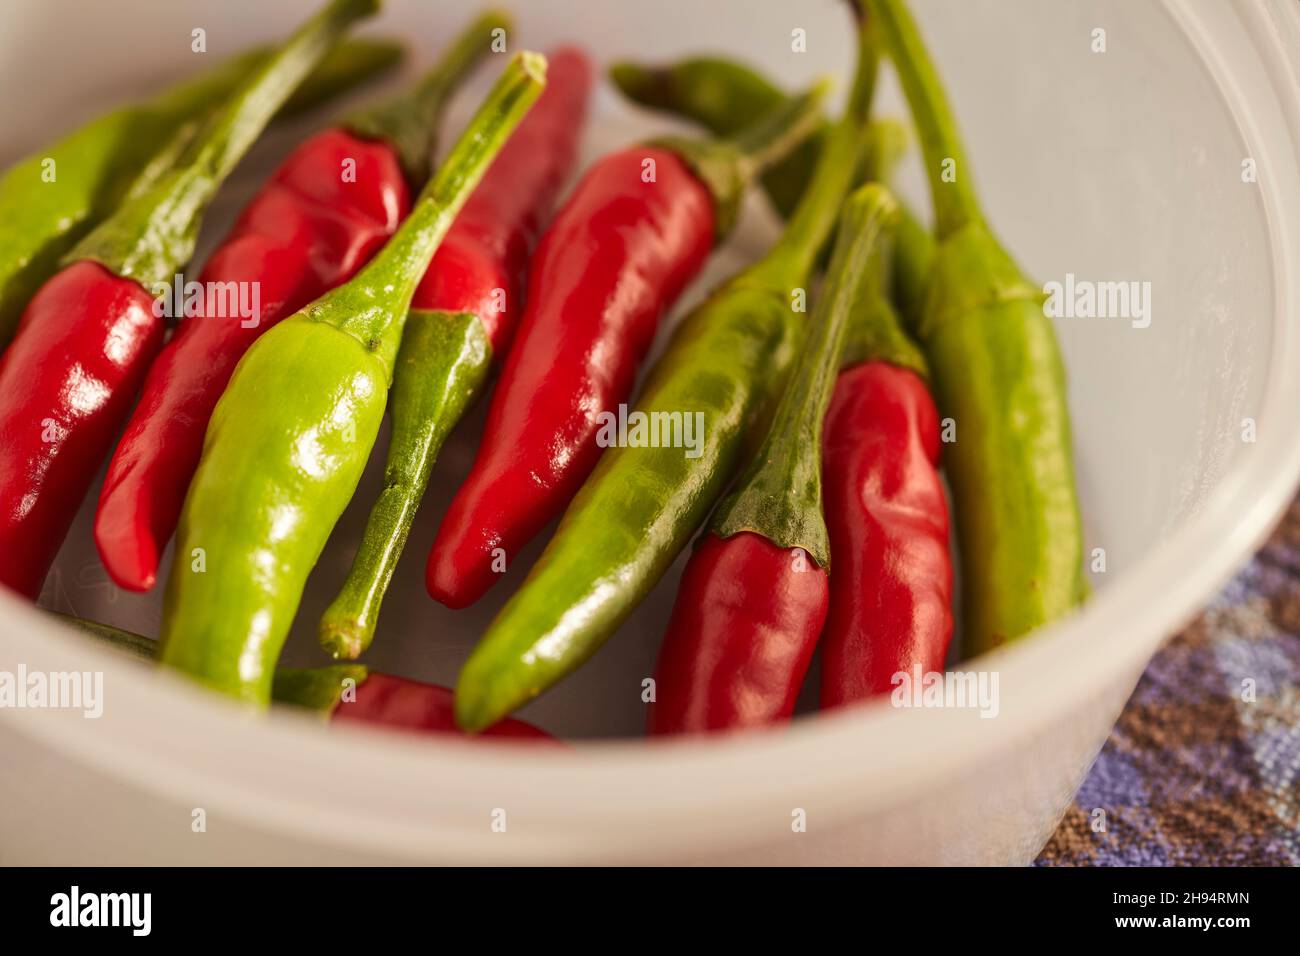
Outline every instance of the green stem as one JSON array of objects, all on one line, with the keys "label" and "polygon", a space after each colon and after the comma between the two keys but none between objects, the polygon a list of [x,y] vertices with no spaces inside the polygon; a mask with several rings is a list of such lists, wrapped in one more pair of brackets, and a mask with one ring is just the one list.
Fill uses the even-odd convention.
[{"label": "green stem", "polygon": [[[869,0],[873,20],[877,21],[907,97],[919,135],[931,188],[935,213],[935,232],[940,241],[969,224],[982,222],[983,216],[975,195],[961,137],[942,85],[915,23],[903,0]],[[950,167],[952,175],[950,182],[945,177]]]},{"label": "green stem", "polygon": [[398,64],[405,54],[401,44],[386,40],[357,38],[345,40],[336,45],[320,64],[293,93],[280,110],[278,116],[292,116],[312,109],[350,90],[363,80],[380,75]]},{"label": "green stem", "polygon": [[[694,57],[663,66],[650,66],[624,61],[613,64],[609,70],[610,78],[625,96],[639,105],[691,119],[717,136],[733,136],[760,117],[771,112],[787,98],[785,92],[748,67],[720,57]],[[810,180],[830,127],[824,122],[810,137],[763,174],[763,186],[783,220],[792,215],[806,184]]]},{"label": "green stem", "polygon": [[859,293],[872,265],[872,254],[883,230],[897,214],[897,205],[884,186],[869,184],[858,190],[847,202],[828,276],[828,284],[818,303],[811,328],[776,411],[764,443],[731,494],[720,505],[710,522],[710,531],[723,538],[745,531],[755,532],[784,548],[802,547],[824,570],[830,568],[830,549],[821,507],[821,431],[830,395],[840,367],[840,353]]},{"label": "green stem", "polygon": [[361,136],[385,140],[393,146],[411,183],[423,184],[428,178],[437,126],[450,96],[461,82],[490,51],[493,31],[510,29],[511,22],[507,13],[490,11],[479,17],[455,39],[438,64],[411,90],[351,116],[341,124]]},{"label": "green stem", "polygon": [[399,352],[391,399],[392,431],[385,473],[385,485],[372,509],[362,540],[343,588],[321,618],[319,634],[322,647],[337,658],[354,659],[367,649],[373,638],[382,601],[403,550],[436,459],[444,441],[484,383],[491,361],[491,347],[480,319],[472,313],[425,312],[412,310]]},{"label": "green stem", "polygon": [[904,219],[901,215],[893,230],[892,242],[880,242],[874,250],[866,274],[854,300],[853,315],[841,355],[840,367],[844,369],[867,362],[879,361],[910,369],[926,380],[929,376],[928,365],[917,343],[907,334],[884,287],[888,264],[893,255]]},{"label": "green stem", "polygon": [[747,127],[727,140],[739,155],[747,181],[752,181],[754,177],[789,154],[792,149],[804,142],[824,124],[824,119],[816,110],[831,87],[827,79],[815,84],[809,94],[784,101],[759,121]]},{"label": "green stem", "polygon": [[823,128],[824,122],[821,107],[830,85],[823,80],[803,95],[792,97],[735,136],[720,140],[703,140],[684,137],[665,137],[652,140],[650,144],[671,150],[682,158],[711,193],[715,209],[715,241],[721,242],[734,227],[746,191],[755,178]]},{"label": "green stem", "polygon": [[545,84],[546,60],[541,54],[525,51],[515,55],[458,140],[454,148],[420,194],[408,218],[386,246],[350,282],[323,296],[304,311],[309,318],[329,324],[357,338],[384,363],[390,385],[410,301],[433,255],[459,211],[513,131],[542,92]]},{"label": "green stem", "polygon": [[[635,103],[692,120],[717,135],[728,136],[775,107],[786,96],[782,90],[749,66],[720,57],[696,57],[661,66],[650,66],[624,61],[611,66],[610,75],[623,94]],[[911,329],[919,328],[933,255],[934,238],[902,200],[891,263],[890,291]],[[829,123],[778,165],[764,173],[763,184],[776,210],[785,219],[791,218],[812,177],[830,131]],[[875,142],[866,151],[856,183],[885,180]],[[829,259],[830,241],[821,252],[820,264]],[[894,121],[880,118],[872,124],[898,127]]]},{"label": "green stem", "polygon": [[841,211],[843,197],[857,179],[859,164],[872,137],[869,119],[879,61],[879,44],[870,20],[864,20],[860,27],[857,65],[845,112],[827,137],[813,175],[784,233],[755,270],[776,288],[786,290],[802,285],[814,268],[821,250],[833,229]]},{"label": "green stem", "polygon": [[150,188],[135,191],[136,195],[74,248],[66,260],[94,259],[119,275],[132,277],[147,287],[168,281],[177,268],[191,258],[202,215],[219,187],[285,101],[355,21],[378,10],[378,0],[336,0],[310,20],[240,86],[225,105],[212,115],[183,151],[175,167]]},{"label": "green stem", "polygon": [[[890,299],[890,293],[899,298],[916,294],[912,287],[899,289],[900,253],[928,263],[928,254],[932,254],[933,240],[899,202],[897,217],[888,241],[878,242],[872,251],[871,260],[855,299],[853,314],[842,351],[840,366],[845,368],[869,361],[883,361],[913,370],[923,377],[928,377],[928,368],[920,349],[904,330]],[[867,180],[888,184],[895,168],[907,148],[909,137],[907,129],[895,121],[882,120],[872,123],[871,138],[861,171]],[[902,243],[916,241],[912,230],[920,230],[923,248],[900,251]]]},{"label": "green stem", "polygon": [[[395,66],[403,59],[405,52],[399,42],[353,37],[337,43],[284,102],[277,114],[278,118],[289,118],[314,109],[348,91],[360,83],[378,76]],[[207,109],[227,98],[256,71],[264,66],[275,54],[275,47],[258,46],[234,55],[197,77],[165,91],[137,106],[126,109],[157,114],[159,119],[183,116],[196,117],[198,105]]]}]

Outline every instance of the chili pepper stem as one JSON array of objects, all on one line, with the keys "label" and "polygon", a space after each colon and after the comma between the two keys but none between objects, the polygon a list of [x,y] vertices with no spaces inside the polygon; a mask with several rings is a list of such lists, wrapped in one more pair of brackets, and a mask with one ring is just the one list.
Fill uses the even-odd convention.
[{"label": "chili pepper stem", "polygon": [[385,40],[358,38],[343,41],[330,51],[313,73],[298,87],[282,107],[279,115],[287,116],[313,108],[321,102],[346,92],[361,80],[381,75],[399,64],[404,57],[404,50],[399,44]]},{"label": "chili pepper stem", "polygon": [[715,207],[715,240],[721,242],[734,228],[745,192],[755,178],[817,132],[824,122],[820,107],[830,88],[829,80],[820,80],[805,94],[785,100],[773,111],[735,136],[720,140],[702,140],[683,137],[665,137],[654,140],[649,144],[669,149],[682,158],[709,191]]},{"label": "chili pepper stem", "polygon": [[844,115],[827,136],[815,171],[795,212],[780,239],[764,258],[762,269],[775,288],[789,290],[801,284],[810,273],[841,211],[840,200],[853,182],[865,150],[873,135],[869,120],[880,56],[879,41],[868,19],[860,24],[857,64]]},{"label": "chili pepper stem", "polygon": [[191,259],[202,215],[219,187],[287,98],[354,21],[378,11],[378,0],[334,0],[301,28],[242,84],[225,106],[212,115],[188,144],[173,169],[148,188],[138,192],[130,202],[73,248],[64,261],[88,259],[100,262],[116,275],[132,278],[149,287],[169,280],[177,267]]},{"label": "chili pepper stem", "polygon": [[321,646],[336,658],[356,659],[372,642],[381,603],[407,540],[423,491],[444,441],[484,383],[491,363],[491,348],[481,321],[476,314],[411,310],[398,358],[392,397],[392,433],[383,489],[374,505],[358,551],[341,591],[322,616],[319,632]]},{"label": "chili pepper stem", "polygon": [[[612,64],[609,70],[610,79],[626,97],[643,106],[690,118],[718,136],[733,136],[786,99],[783,91],[743,65],[718,57],[693,57],[666,66],[654,67],[625,61]],[[764,188],[782,218],[788,218],[794,211],[820,154],[828,126],[824,125],[781,161],[772,165],[763,175]]]},{"label": "chili pepper stem", "polygon": [[493,10],[481,15],[465,29],[441,57],[437,65],[414,88],[383,103],[355,114],[343,121],[344,127],[362,136],[385,140],[393,146],[410,182],[422,185],[428,178],[432,153],[431,144],[439,117],[451,93],[465,75],[489,52],[491,36],[498,30],[507,31],[512,25],[509,14]]},{"label": "chili pepper stem", "polygon": [[[896,55],[891,58],[907,96],[918,131],[934,203],[936,237],[941,241],[967,225],[984,221],[975,193],[962,139],[941,83],[910,14],[900,0],[867,0],[871,8],[871,19],[878,21],[881,32]],[[956,178],[945,178],[944,167],[950,163]]]},{"label": "chili pepper stem", "polygon": [[868,184],[857,191],[846,204],[838,240],[828,275],[829,284],[818,303],[812,327],[776,411],[764,443],[733,492],[720,505],[709,525],[718,538],[726,538],[743,531],[752,531],[785,548],[803,548],[821,568],[829,570],[831,556],[821,509],[821,432],[827,404],[839,370],[839,356],[857,296],[873,262],[872,251],[897,213],[896,204],[887,190],[878,184]]},{"label": "chili pepper stem", "polygon": [[[352,281],[326,295],[304,311],[310,319],[326,322],[357,338],[385,364],[390,385],[410,301],[433,254],[463,204],[513,130],[539,96],[545,84],[546,58],[537,52],[523,51],[514,57],[442,165],[423,190],[407,220],[380,253],[367,264]],[[380,302],[394,307],[376,307]]]}]

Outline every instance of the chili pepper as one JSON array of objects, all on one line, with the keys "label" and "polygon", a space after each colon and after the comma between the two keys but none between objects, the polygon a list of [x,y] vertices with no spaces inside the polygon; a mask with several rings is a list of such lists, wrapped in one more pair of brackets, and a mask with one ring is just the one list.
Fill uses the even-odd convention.
[{"label": "chili pepper", "polygon": [[[10,341],[26,303],[57,269],[59,259],[83,236],[121,204],[137,172],[156,156],[176,128],[206,115],[270,55],[264,48],[244,53],[146,102],[117,109],[93,120],[57,142],[17,162],[0,175],[0,221],[7,225],[0,235],[0,350]],[[392,67],[402,58],[402,47],[387,41],[347,40],[335,47],[281,108],[279,116],[287,116],[311,108]]]},{"label": "chili pepper", "polygon": [[[611,66],[610,76],[625,96],[642,106],[688,119],[717,135],[727,135],[776,108],[787,96],[781,89],[750,66],[721,57],[693,57],[657,67],[624,61]],[[934,246],[933,238],[905,203],[900,202],[900,215],[895,231],[891,289],[900,309],[912,327],[920,319]],[[792,154],[765,174],[762,182],[776,210],[784,218],[790,217],[807,185],[829,131],[824,127]],[[872,180],[864,168],[858,182]]]},{"label": "chili pepper", "polygon": [[610,447],[567,510],[555,534],[523,584],[500,611],[460,673],[456,693],[457,721],[469,731],[489,725],[572,672],[603,644],[664,574],[721,496],[748,443],[760,438],[776,396],[780,395],[800,341],[802,324],[797,306],[854,177],[858,158],[872,138],[867,123],[878,56],[868,23],[863,25],[858,67],[846,112],[832,133],[806,196],[781,239],[761,260],[733,277],[681,322],[649,376],[634,409],[651,422],[702,416],[704,440],[693,458],[681,447]]},{"label": "chili pepper", "polygon": [[705,262],[712,246],[731,230],[743,192],[754,175],[798,143],[815,127],[821,90],[781,108],[737,139],[721,141],[668,140],[621,149],[597,162],[585,175],[544,236],[532,264],[518,342],[507,357],[489,409],[485,433],[472,469],[445,514],[428,559],[426,582],[431,596],[450,607],[465,607],[482,596],[517,552],[563,510],[602,453],[597,441],[601,415],[626,402],[661,318]]},{"label": "chili pepper", "polygon": [[[330,723],[359,723],[436,734],[462,735],[453,718],[452,692],[447,688],[376,672],[361,665],[349,664],[305,669],[276,668],[271,692],[274,702],[315,711]],[[108,625],[50,611],[54,617],[145,662],[155,661],[159,642],[147,637]],[[507,718],[487,730],[483,736],[558,742],[545,732],[526,722]]]},{"label": "chili pepper", "polygon": [[273,669],[300,601],[305,581],[359,480],[381,425],[406,316],[416,289],[438,245],[503,144],[544,87],[545,59],[535,52],[516,55],[386,247],[349,282],[334,289],[258,338],[239,363],[208,424],[203,454],[184,505],[164,605],[161,661],[220,691],[261,706],[269,700]]},{"label": "chili pepper", "polygon": [[820,449],[822,425],[836,377],[846,327],[875,246],[889,219],[896,215],[896,204],[883,187],[870,183],[848,200],[824,291],[802,349],[763,444],[734,488],[717,508],[685,571],[656,669],[656,699],[649,710],[648,732],[658,734],[748,728],[789,719],[828,612],[831,551],[822,512]]},{"label": "chili pepper", "polygon": [[358,551],[342,590],[323,616],[319,629],[322,646],[337,657],[356,658],[371,644],[380,607],[444,439],[483,387],[493,357],[505,354],[522,298],[522,281],[530,253],[574,163],[591,81],[590,66],[581,52],[566,48],[549,57],[547,90],[496,159],[444,240],[417,290],[398,357],[392,393],[392,430],[383,489],[374,505]]},{"label": "chili pepper", "polygon": [[892,690],[898,673],[942,671],[953,629],[952,580],[947,502],[938,469],[940,456],[939,417],[929,390],[925,358],[903,330],[882,286],[880,268],[874,265],[858,296],[840,373],[825,420],[823,443],[824,514],[836,567],[830,578],[830,608],[820,645],[822,663],[821,706],[828,709]]},{"label": "chili pepper", "polygon": [[[786,98],[785,93],[749,66],[721,57],[702,56],[686,58],[669,65],[653,67],[622,60],[609,68],[609,77],[627,98],[642,106],[689,119],[718,136],[733,136],[779,106]],[[792,216],[813,173],[831,124],[825,122],[806,140],[762,175],[762,186],[783,219]]]},{"label": "chili pepper", "polygon": [[899,0],[871,0],[871,11],[879,22],[918,127],[934,202],[937,248],[919,337],[931,367],[939,411],[955,423],[956,437],[945,450],[945,467],[953,493],[963,572],[963,652],[981,653],[1015,639],[1074,608],[1084,597],[1081,524],[1074,482],[1070,426],[1063,365],[1052,325],[1044,313],[1042,291],[1026,278],[989,228],[976,198],[964,149],[939,79],[910,14]]},{"label": "chili pepper", "polygon": [[200,458],[204,432],[215,406],[241,356],[258,336],[279,321],[355,274],[396,229],[410,207],[409,183],[417,187],[425,180],[430,143],[447,100],[467,73],[488,53],[491,31],[509,25],[503,14],[489,13],[477,19],[452,45],[446,57],[410,91],[309,138],[286,159],[244,211],[231,234],[209,260],[198,280],[202,287],[257,288],[259,309],[251,318],[208,313],[206,305],[184,321],[150,367],[139,402],[114,453],[101,492],[95,523],[95,538],[103,563],[118,586],[135,591],[149,590],[155,582],[159,557],[176,528],[184,497]]},{"label": "chili pepper", "polygon": [[377,10],[377,0],[335,0],[294,35],[279,52],[243,82],[229,102],[198,131],[185,130],[143,174],[125,203],[69,253],[66,266],[45,283],[25,310],[16,339],[0,361],[0,583],[34,597],[142,381],[146,368],[162,344],[164,323],[147,288],[163,284],[192,255],[199,221],[219,186],[289,94],[354,21]]},{"label": "chili pepper", "polygon": [[[453,695],[450,689],[371,671],[357,665],[335,665],[331,667],[305,671],[277,670],[273,686],[273,697],[280,702],[294,702],[295,685],[304,677],[333,690],[333,695],[325,707],[317,707],[331,723],[368,724],[419,732],[464,735],[455,723]],[[484,736],[559,744],[552,736],[532,725],[518,719],[506,718],[487,729]],[[354,699],[339,698],[340,674],[331,672],[350,672],[361,670],[364,676],[355,683]]]}]

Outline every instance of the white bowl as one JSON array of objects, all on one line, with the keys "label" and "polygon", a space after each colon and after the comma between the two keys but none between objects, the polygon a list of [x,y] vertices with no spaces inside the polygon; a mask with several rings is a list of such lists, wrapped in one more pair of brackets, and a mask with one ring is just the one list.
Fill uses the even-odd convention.
[{"label": "white bowl", "polygon": [[[1300,177],[1300,9],[1291,0],[1215,3],[1186,0],[915,0],[955,103],[991,219],[1032,276],[1151,281],[1153,320],[1145,330],[1118,320],[1062,320],[1089,548],[1105,548],[1107,568],[1082,612],[973,665],[1000,675],[1000,712],[994,720],[959,710],[897,710],[883,703],[797,721],[789,730],[680,742],[625,740],[643,725],[640,680],[650,671],[681,564],[592,663],[522,713],[548,729],[583,742],[570,754],[318,726],[294,713],[255,719],[173,677],[121,660],[7,595],[0,595],[0,670],[103,670],[106,702],[99,721],[68,712],[0,710],[0,862],[606,862],[1027,863],[1050,834],[1152,652],[1193,614],[1258,544],[1292,495],[1300,472]],[[281,35],[312,4],[84,2],[72,18],[67,5],[25,0],[0,7],[0,79],[23,97],[0,97],[0,156],[7,162],[110,104],[193,68],[189,30],[204,25],[212,54]],[[518,43],[536,47],[577,39],[602,61],[631,55],[655,60],[715,48],[763,63],[791,85],[848,67],[851,41],[842,9],[828,1],[799,11],[777,0],[623,2],[552,0],[542,9],[518,2]],[[452,614],[424,597],[420,569],[437,520],[472,456],[482,408],[448,446],[391,597],[371,664],[449,684],[473,640],[526,568],[526,560],[476,609]],[[44,600],[60,608],[156,634],[159,597],[121,594],[107,584],[90,542],[88,504],[63,549]],[[285,660],[314,662],[313,622],[344,573],[375,484],[371,475],[313,578]],[[392,1],[375,32],[399,32],[427,63],[474,6]],[[227,190],[205,233],[208,249],[271,166],[318,119],[270,134]],[[585,157],[666,125],[625,108],[607,87],[599,94]],[[775,228],[759,203],[687,298],[691,301],[762,247]],[[924,206],[915,159],[901,183]],[[790,52],[790,30],[807,30],[809,54]],[[880,94],[886,109],[903,109],[892,77]],[[1241,182],[1243,158],[1257,161],[1259,183]],[[1095,27],[1107,30],[1107,53],[1090,51]],[[193,809],[205,809],[206,833],[192,832]],[[1256,421],[1257,441],[1242,441],[1244,418]],[[491,828],[495,810],[506,810],[506,833]],[[806,833],[791,827],[797,809],[806,812]],[[474,92],[457,102],[459,119],[471,108]],[[53,52],[68,69],[45,70]]]}]

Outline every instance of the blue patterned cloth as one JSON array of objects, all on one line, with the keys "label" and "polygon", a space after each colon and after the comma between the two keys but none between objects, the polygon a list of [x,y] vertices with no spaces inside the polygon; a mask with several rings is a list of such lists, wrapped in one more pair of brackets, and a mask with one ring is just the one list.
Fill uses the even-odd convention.
[{"label": "blue patterned cloth", "polygon": [[1151,662],[1056,833],[1040,854],[1038,865],[1269,865],[1300,866],[1300,503],[1298,499],[1267,544],[1191,626],[1171,640]]}]

